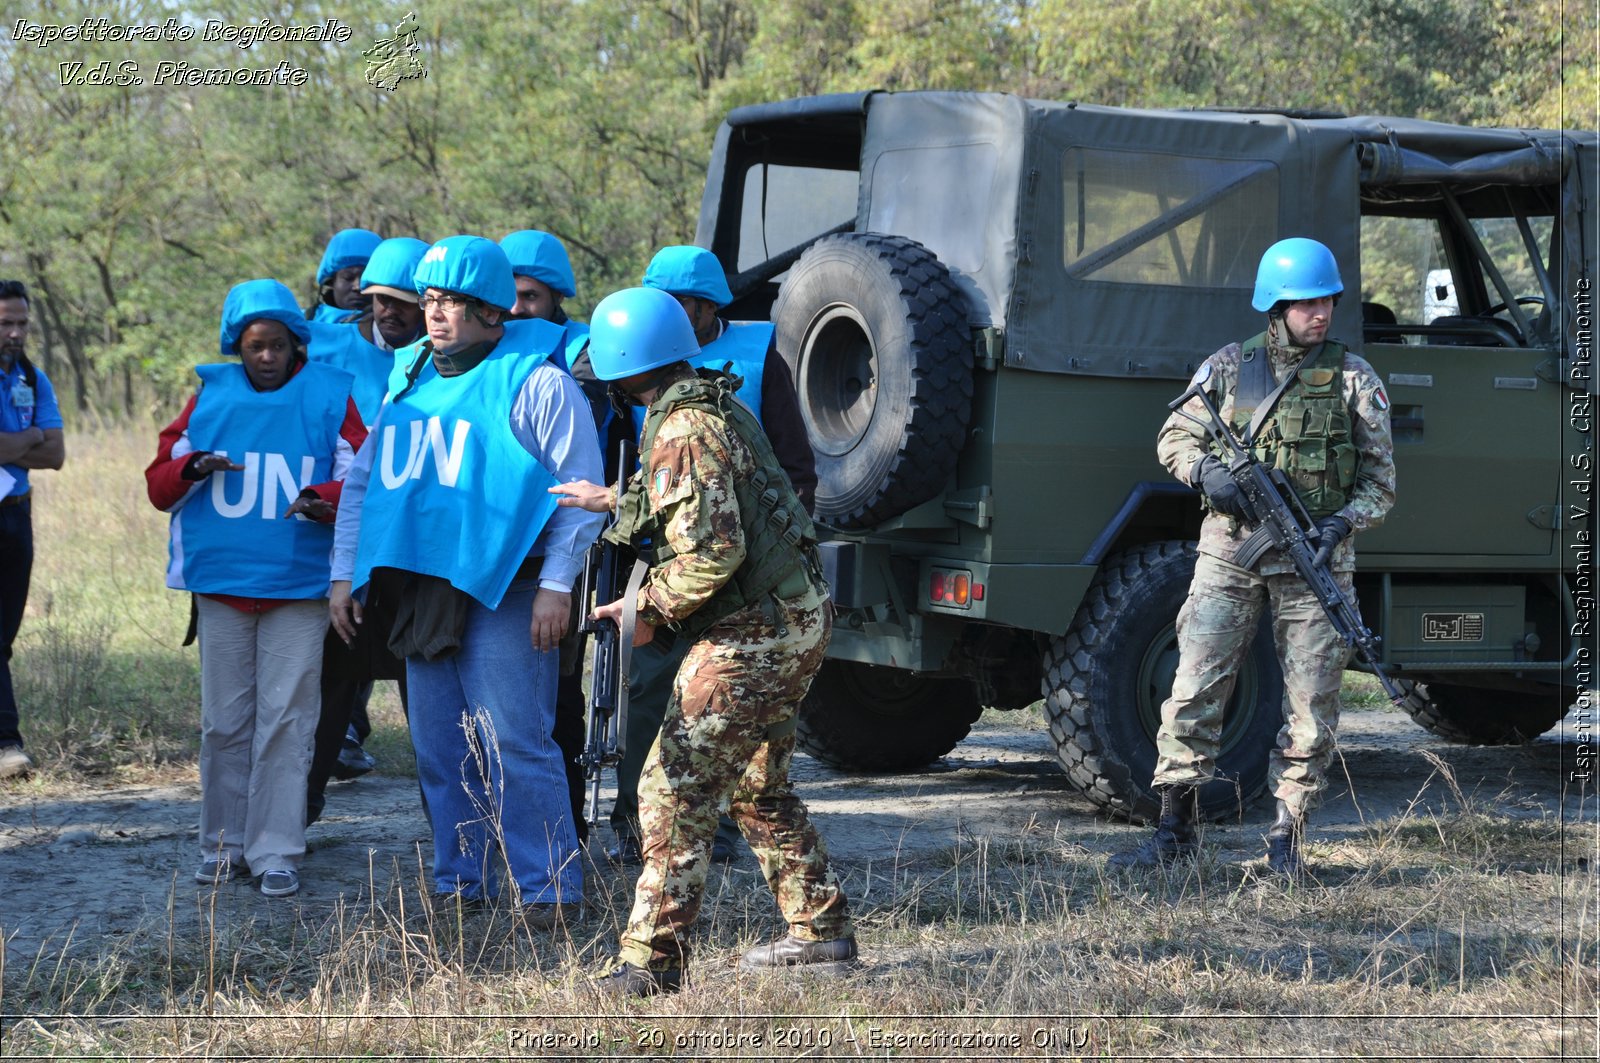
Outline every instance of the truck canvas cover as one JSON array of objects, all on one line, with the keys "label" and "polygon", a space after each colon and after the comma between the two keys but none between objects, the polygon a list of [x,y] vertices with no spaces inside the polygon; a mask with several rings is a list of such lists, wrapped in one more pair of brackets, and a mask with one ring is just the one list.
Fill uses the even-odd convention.
[{"label": "truck canvas cover", "polygon": [[[1331,246],[1344,268],[1347,291],[1359,292],[1360,199],[1403,198],[1442,184],[1463,195],[1485,185],[1561,185],[1565,203],[1595,195],[1596,137],[1591,134],[1459,127],[1400,117],[1302,118],[1273,113],[1128,110],[989,94],[924,92],[851,97],[866,113],[857,230],[897,233],[923,242],[937,253],[968,297],[974,326],[1004,331],[1006,365],[1037,371],[1107,376],[1186,378],[1211,349],[1196,350],[1195,338],[1164,325],[1175,317],[1205,322],[1236,313],[1236,339],[1258,330],[1260,320],[1248,306],[1255,266],[1267,246],[1286,235],[1309,235]],[[1555,278],[1575,276],[1595,252],[1582,233],[1570,232],[1550,270]],[[1334,333],[1354,339],[1360,335],[1359,299],[1346,299],[1337,312]],[[1148,312],[1152,299],[1167,302],[1160,315]],[[1294,219],[1317,218],[1312,232]]]}]

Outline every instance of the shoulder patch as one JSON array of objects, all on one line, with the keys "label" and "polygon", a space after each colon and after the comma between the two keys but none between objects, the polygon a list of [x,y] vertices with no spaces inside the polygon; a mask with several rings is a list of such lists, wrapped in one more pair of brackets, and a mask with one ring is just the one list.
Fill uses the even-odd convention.
[{"label": "shoulder patch", "polygon": [[654,490],[658,497],[665,494],[672,481],[672,469],[661,467],[654,470]]},{"label": "shoulder patch", "polygon": [[1390,401],[1381,383],[1374,389],[1373,398],[1374,403],[1379,410],[1386,411],[1390,409]]},{"label": "shoulder patch", "polygon": [[1212,367],[1209,360],[1201,364],[1192,377],[1190,383],[1191,388],[1201,387],[1208,382],[1212,374]]}]

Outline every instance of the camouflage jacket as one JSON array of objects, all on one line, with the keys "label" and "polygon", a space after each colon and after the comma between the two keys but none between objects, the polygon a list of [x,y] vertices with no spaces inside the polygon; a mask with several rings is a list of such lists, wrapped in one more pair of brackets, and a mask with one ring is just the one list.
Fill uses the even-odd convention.
[{"label": "camouflage jacket", "polygon": [[[1379,525],[1394,503],[1395,473],[1388,399],[1376,370],[1362,357],[1347,351],[1344,361],[1342,388],[1351,416],[1353,442],[1359,452],[1356,479],[1349,501],[1339,512],[1356,532]],[[1157,437],[1157,455],[1172,476],[1187,484],[1193,464],[1211,450],[1202,424],[1207,417],[1198,399],[1192,399],[1183,409],[1168,416]],[[1207,387],[1225,421],[1231,422],[1234,390],[1242,348],[1239,343],[1229,344],[1209,357],[1196,377],[1211,369]],[[1252,530],[1226,515],[1208,513],[1202,523],[1199,550],[1227,561]],[[1263,574],[1293,572],[1293,566],[1277,549],[1267,552],[1257,570]],[[1355,566],[1353,535],[1339,545],[1330,564],[1334,570],[1352,570]],[[1298,360],[1289,361],[1274,352],[1274,377],[1280,382]],[[1199,424],[1182,415],[1185,411],[1199,420]]]},{"label": "camouflage jacket", "polygon": [[656,626],[682,622],[717,594],[746,560],[746,544],[735,488],[736,480],[753,476],[758,464],[748,448],[722,420],[705,410],[681,408],[669,414],[659,428],[651,452],[643,457],[637,476],[646,477],[649,508],[657,515],[664,539],[674,555],[666,563],[652,566],[637,602],[639,618]]}]

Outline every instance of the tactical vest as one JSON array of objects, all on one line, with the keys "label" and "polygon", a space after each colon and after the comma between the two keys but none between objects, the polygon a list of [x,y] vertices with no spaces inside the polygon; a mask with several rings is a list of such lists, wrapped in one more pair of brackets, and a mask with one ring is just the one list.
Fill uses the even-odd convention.
[{"label": "tactical vest", "polygon": [[[1341,386],[1346,346],[1327,340],[1314,358],[1299,369],[1297,379],[1285,389],[1274,408],[1262,422],[1250,448],[1253,457],[1267,467],[1282,469],[1312,517],[1332,516],[1345,505],[1355,484],[1358,453],[1352,438],[1352,420]],[[1242,405],[1236,401],[1231,413],[1232,427],[1242,436],[1250,421],[1256,404]],[[1264,333],[1243,345],[1244,352],[1260,349],[1256,357],[1267,358]],[[1236,400],[1241,385],[1235,384]]]},{"label": "tactical vest", "polygon": [[679,408],[706,411],[721,420],[749,449],[758,467],[749,479],[736,478],[735,491],[746,548],[746,557],[734,574],[705,604],[672,628],[693,640],[721,619],[769,597],[786,600],[821,582],[814,525],[782,470],[758,421],[735,397],[741,381],[710,370],[700,370],[697,376],[672,384],[647,410],[639,453],[646,457],[620,500],[618,522],[605,534],[613,541],[639,545],[648,540],[654,547],[653,565],[664,565],[677,555],[667,542],[659,515],[651,510],[648,494],[649,458],[662,423]]}]

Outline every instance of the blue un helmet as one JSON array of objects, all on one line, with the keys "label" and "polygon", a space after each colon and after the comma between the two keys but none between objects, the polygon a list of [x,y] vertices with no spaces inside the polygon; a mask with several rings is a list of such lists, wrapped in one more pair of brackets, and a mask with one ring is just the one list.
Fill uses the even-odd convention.
[{"label": "blue un helmet", "polygon": [[598,379],[608,381],[617,380],[694,357],[700,350],[694,331],[684,310],[672,295],[657,289],[641,287],[619,290],[602,299],[591,314],[589,352],[593,372]]},{"label": "blue un helmet", "polygon": [[373,252],[361,276],[359,291],[362,295],[382,294],[416,303],[419,296],[412,285],[417,266],[430,247],[426,242],[412,237],[396,237],[384,240]]},{"label": "blue un helmet", "polygon": [[657,289],[679,296],[692,296],[707,300],[720,308],[732,302],[733,297],[720,261],[708,250],[693,245],[678,245],[661,248],[653,257],[641,281],[644,287]]},{"label": "blue un helmet", "polygon": [[1295,237],[1279,241],[1267,249],[1260,262],[1252,303],[1256,310],[1266,312],[1279,302],[1318,298],[1342,293],[1344,287],[1333,254],[1327,246],[1314,239]]},{"label": "blue un helmet", "polygon": [[378,233],[362,228],[350,228],[339,231],[329,240],[318,268],[316,280],[319,285],[328,284],[337,272],[351,266],[364,266],[383,239]]},{"label": "blue un helmet", "polygon": [[252,321],[263,318],[279,321],[304,345],[310,342],[311,330],[305,316],[288,287],[274,279],[257,279],[236,284],[226,296],[222,313],[219,333],[221,354],[238,355],[238,345],[242,334]]},{"label": "blue un helmet", "polygon": [[560,240],[548,233],[536,230],[522,230],[506,235],[499,243],[511,262],[513,274],[537,280],[564,297],[575,297],[575,279],[568,253]]},{"label": "blue un helmet", "polygon": [[510,260],[498,244],[480,236],[458,235],[441,239],[426,251],[417,267],[412,286],[420,297],[429,287],[473,297],[488,305],[508,311],[516,304],[516,292]]}]

